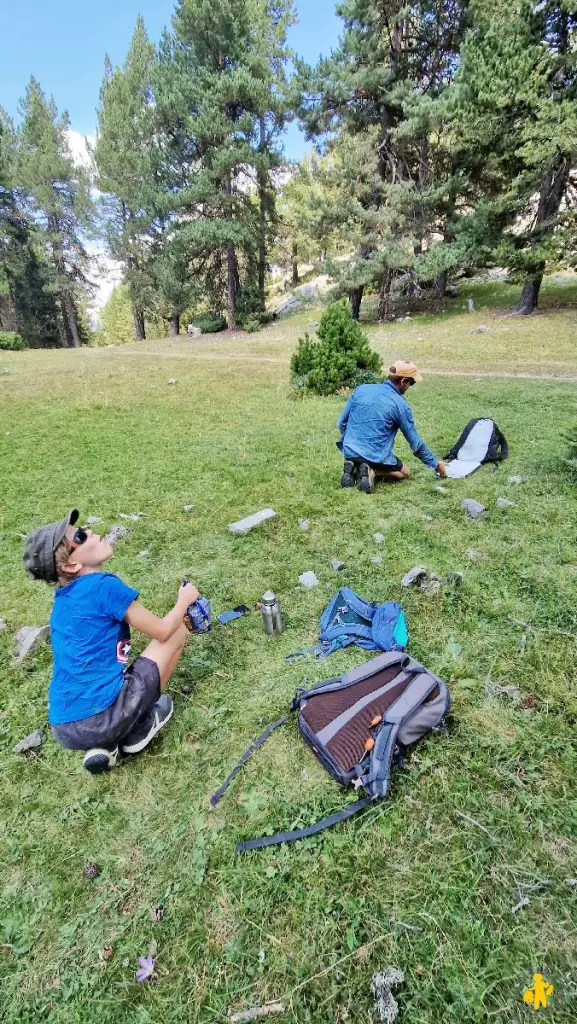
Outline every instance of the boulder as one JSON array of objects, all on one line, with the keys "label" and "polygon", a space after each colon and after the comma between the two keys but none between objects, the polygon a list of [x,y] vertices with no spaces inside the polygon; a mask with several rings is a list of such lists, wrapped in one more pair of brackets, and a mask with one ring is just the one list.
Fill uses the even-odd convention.
[{"label": "boulder", "polygon": [[26,656],[37,648],[49,635],[49,625],[43,625],[41,626],[26,626],[21,628],[15,636],[16,648],[17,648],[14,660],[14,664],[20,663]]}]

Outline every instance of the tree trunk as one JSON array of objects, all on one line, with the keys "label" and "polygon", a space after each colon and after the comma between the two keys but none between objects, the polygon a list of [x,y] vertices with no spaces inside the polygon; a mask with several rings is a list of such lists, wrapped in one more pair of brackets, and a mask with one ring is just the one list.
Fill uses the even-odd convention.
[{"label": "tree trunk", "polygon": [[180,314],[173,314],[170,319],[169,326],[169,336],[178,336],[180,332]]},{"label": "tree trunk", "polygon": [[236,330],[236,292],[237,274],[235,250],[233,242],[229,242],[227,246],[227,325],[229,330]]},{"label": "tree trunk", "polygon": [[136,341],[143,341],[146,339],[145,328],[145,321],[144,314],[141,309],[140,310],[133,299],[132,302],[132,314]]},{"label": "tree trunk", "polygon": [[[533,232],[533,244],[538,245],[543,239],[552,234],[556,226],[560,207],[564,196],[571,168],[571,159],[569,154],[558,151],[541,184],[539,202]],[[544,261],[536,261],[532,271],[525,282],[516,310],[518,315],[529,315],[537,307],[540,288],[545,268]]]},{"label": "tree trunk", "polygon": [[291,249],[291,271],[292,273],[291,282],[294,288],[299,284],[298,252],[297,243],[293,241]]},{"label": "tree trunk", "polygon": [[538,300],[539,292],[543,276],[543,273],[538,273],[526,281],[523,287],[520,299],[515,311],[520,315],[529,315],[534,311],[538,304]]},{"label": "tree trunk", "polygon": [[68,291],[64,291],[62,299],[63,309],[66,320],[67,332],[69,336],[69,345],[72,347],[80,347],[81,343],[74,304],[72,297]]},{"label": "tree trunk", "polygon": [[442,270],[438,275],[436,279],[436,293],[439,298],[444,298],[446,294],[447,280],[448,274],[447,270]]},{"label": "tree trunk", "polygon": [[[259,223],[258,279],[259,304],[261,312],[265,312],[265,287],[266,265],[266,233],[268,197],[267,192],[267,174],[263,167],[258,166]],[[259,151],[263,159],[266,142],[266,128],[264,114],[259,117]]]},{"label": "tree trunk", "polygon": [[350,290],[348,295],[352,316],[354,320],[358,321],[360,316],[360,309],[364,290],[364,286],[363,285]]},{"label": "tree trunk", "polygon": [[380,321],[386,319],[389,315],[389,300],[392,281],[392,271],[387,269],[382,279],[379,300],[379,309],[378,313]]}]

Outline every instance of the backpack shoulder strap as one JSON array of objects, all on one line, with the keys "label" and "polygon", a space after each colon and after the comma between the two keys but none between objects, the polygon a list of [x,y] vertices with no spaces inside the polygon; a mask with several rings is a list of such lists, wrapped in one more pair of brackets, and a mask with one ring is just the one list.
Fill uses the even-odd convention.
[{"label": "backpack shoulder strap", "polygon": [[289,715],[284,715],[266,728],[257,739],[252,742],[242,755],[240,759],[219,788],[210,798],[210,804],[212,808],[218,803],[230,785],[241,769],[259,747],[263,745],[266,740],[274,730],[287,721]]},{"label": "backpack shoulder strap", "polygon": [[239,842],[236,847],[237,852],[241,852],[294,841],[314,835],[325,829],[349,818],[374,802],[369,798],[364,798],[351,804],[339,811],[303,829],[281,832],[274,835]]}]

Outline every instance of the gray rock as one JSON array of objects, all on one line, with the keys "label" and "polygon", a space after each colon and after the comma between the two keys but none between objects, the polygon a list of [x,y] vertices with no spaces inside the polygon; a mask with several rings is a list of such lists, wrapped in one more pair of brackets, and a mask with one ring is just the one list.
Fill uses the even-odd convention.
[{"label": "gray rock", "polygon": [[371,558],[371,562],[376,565],[382,565],[383,561],[383,560],[382,556],[378,555]]},{"label": "gray rock", "polygon": [[375,1006],[380,1024],[394,1024],[399,1014],[399,1008],[391,990],[404,982],[404,972],[395,966],[387,966],[383,972],[375,973],[371,980],[371,991],[375,999]]},{"label": "gray rock", "polygon": [[310,527],[310,523],[308,519],[307,519],[302,518],[298,520],[299,526],[303,531],[308,531]]},{"label": "gray rock", "polygon": [[496,499],[496,507],[499,509],[503,509],[512,508],[516,507],[516,503],[508,499],[500,497]]},{"label": "gray rock", "polygon": [[467,558],[472,561],[482,561],[486,559],[486,556],[481,552],[475,549],[469,548],[471,549],[467,549],[465,553]]},{"label": "gray rock", "polygon": [[428,574],[427,568],[423,566],[415,566],[405,574],[401,581],[401,587],[408,587],[412,585],[421,584]]},{"label": "gray rock", "polygon": [[90,515],[85,518],[85,524],[91,526],[98,525],[103,523],[103,519],[99,517]]},{"label": "gray rock", "polygon": [[37,648],[49,635],[49,625],[43,625],[41,626],[26,626],[21,628],[15,636],[16,648],[17,648],[14,660],[14,664],[20,663],[26,656]]},{"label": "gray rock", "polygon": [[146,516],[146,514],[142,512],[136,512],[138,513],[127,514],[119,513],[119,517],[128,520],[136,522],[142,518]]},{"label": "gray rock", "polygon": [[183,507],[184,512],[188,513],[192,511],[195,505],[191,504],[185,504]]},{"label": "gray rock", "polygon": [[0,617],[0,632],[6,631],[7,629],[7,625],[4,619]]},{"label": "gray rock", "polygon": [[236,535],[247,535],[251,530],[276,516],[276,513],[270,508],[265,508],[247,517],[228,526],[228,531]]},{"label": "gray rock", "polygon": [[423,521],[428,522],[432,522],[434,521],[434,517],[427,514],[423,514],[422,517]]},{"label": "gray rock", "polygon": [[445,582],[448,584],[458,587],[462,585],[464,578],[463,574],[457,571],[453,571],[446,574],[444,578]]},{"label": "gray rock", "polygon": [[527,478],[518,475],[508,476],[508,483],[517,485],[527,482]]},{"label": "gray rock", "polygon": [[441,581],[437,579],[429,579],[422,582],[420,588],[426,596],[431,597],[436,596],[440,592],[441,588]]},{"label": "gray rock", "polygon": [[346,564],[338,559],[331,559],[331,566],[334,571],[341,571],[346,568]]},{"label": "gray rock", "polygon": [[313,571],[308,571],[298,576],[299,581],[305,589],[311,589],[318,585],[319,581],[316,575]]},{"label": "gray rock", "polygon": [[41,747],[45,734],[43,729],[37,729],[17,743],[12,749],[14,753],[25,753],[31,750]]},{"label": "gray rock", "polygon": [[437,492],[446,495],[448,492],[447,488],[441,485],[434,485],[433,489]]},{"label": "gray rock", "polygon": [[490,697],[506,696],[512,699],[517,699],[522,695],[519,687],[512,685],[504,686],[494,683],[487,683],[485,686],[485,694]]},{"label": "gray rock", "polygon": [[282,317],[284,314],[301,309],[302,303],[297,296],[292,296],[283,301],[276,310],[274,314],[278,317]]},{"label": "gray rock", "polygon": [[147,557],[149,553],[149,552],[148,548],[137,553],[137,557],[143,559]]},{"label": "gray rock", "polygon": [[373,535],[374,542],[378,545],[382,544],[385,538],[383,534],[378,532]]},{"label": "gray rock", "polygon": [[476,335],[477,334],[484,334],[490,332],[490,328],[485,324],[481,324],[471,329],[470,334]]},{"label": "gray rock", "polygon": [[127,527],[120,525],[114,525],[106,537],[106,540],[113,546],[120,540],[124,539],[131,535],[132,531]]},{"label": "gray rock", "polygon": [[461,503],[461,507],[465,510],[468,516],[472,519],[476,519],[486,511],[486,507],[474,499],[469,498],[463,500]]}]

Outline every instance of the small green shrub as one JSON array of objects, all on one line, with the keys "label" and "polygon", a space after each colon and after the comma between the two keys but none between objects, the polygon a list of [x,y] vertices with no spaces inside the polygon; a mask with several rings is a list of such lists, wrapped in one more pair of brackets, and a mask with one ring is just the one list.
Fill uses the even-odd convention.
[{"label": "small green shrub", "polygon": [[329,306],[323,314],[317,332],[320,341],[316,341],[307,333],[299,339],[298,346],[291,359],[291,380],[298,390],[307,389],[321,395],[328,395],[348,387],[357,387],[358,383],[380,381],[381,357],[370,349],[367,336],[358,323],[353,319],[347,300],[342,300]]},{"label": "small green shrub", "polygon": [[190,318],[188,322],[199,328],[203,334],[217,333],[226,329],[227,323],[226,319],[221,314],[205,314]]},{"label": "small green shrub", "polygon": [[274,319],[274,315],[272,313],[264,312],[258,312],[250,315],[241,320],[241,325],[242,329],[249,333],[253,333],[260,330],[265,325],[269,323]]},{"label": "small green shrub", "polygon": [[23,338],[19,333],[12,331],[4,331],[0,333],[0,349],[4,350],[15,351],[24,349],[25,345]]}]

